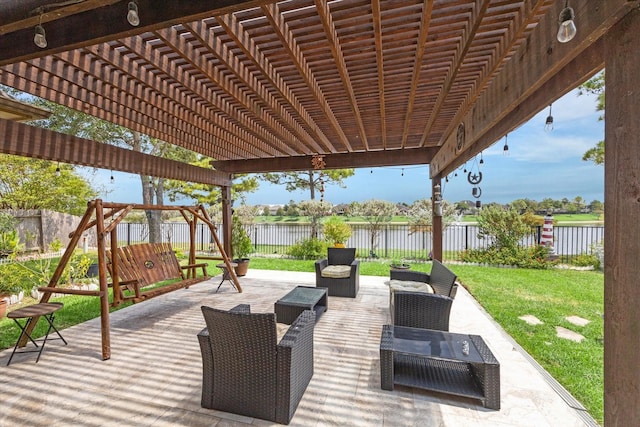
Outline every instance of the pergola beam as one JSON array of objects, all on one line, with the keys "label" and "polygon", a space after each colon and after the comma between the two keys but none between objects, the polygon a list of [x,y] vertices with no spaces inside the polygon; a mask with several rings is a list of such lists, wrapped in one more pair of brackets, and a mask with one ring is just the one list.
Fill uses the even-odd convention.
[{"label": "pergola beam", "polygon": [[[435,147],[411,149],[379,151],[371,152],[341,153],[323,156],[326,164],[325,169],[363,168],[405,165],[428,165],[438,149]],[[313,156],[300,156],[296,157],[282,157],[270,159],[252,159],[232,161],[212,161],[211,165],[217,170],[233,173],[260,173],[309,170],[313,168],[312,162]]]},{"label": "pergola beam", "polygon": [[[451,132],[431,164],[431,178],[441,175],[443,171],[456,169],[451,164],[462,164],[473,156],[466,152],[472,144],[479,151],[490,146],[503,134],[492,140],[485,139],[481,147],[477,142],[510,114],[519,109],[523,103],[555,75],[583,52],[632,9],[638,7],[638,0],[628,1],[619,0],[608,2],[597,8],[584,7],[576,11],[576,22],[580,22],[581,29],[570,43],[561,44],[556,41],[557,25],[557,17],[563,5],[559,2],[553,6],[553,11],[545,15],[526,43],[522,44],[516,55],[526,60],[525,65],[520,61],[509,61],[490,85],[477,100],[475,107],[466,114],[462,121],[467,124],[465,143],[459,148],[455,132]],[[510,123],[509,129],[515,128],[531,116],[523,115],[522,121]],[[561,96],[561,92],[552,96],[553,100]]]},{"label": "pergola beam", "polygon": [[[31,16],[27,14],[20,22],[8,22],[0,27],[0,65],[36,58],[46,53],[51,54],[87,46],[119,38],[123,38],[166,27],[179,23],[192,21],[215,15],[258,6],[271,2],[264,0],[218,0],[214,2],[198,0],[184,0],[177,2],[170,0],[137,0],[141,24],[136,28],[127,23],[127,1],[119,1],[114,4],[104,5],[107,1],[90,1],[92,8],[79,13],[69,11],[70,15],[58,17],[56,12],[45,13],[42,17],[48,42],[47,48],[42,49],[33,44],[34,28],[40,21],[40,15]],[[21,8],[13,7],[14,13],[8,16],[7,21],[25,13]],[[43,0],[30,3],[34,6],[42,6],[52,2]]]},{"label": "pergola beam", "polygon": [[158,157],[139,152],[68,135],[8,120],[0,119],[0,153],[29,157],[125,172],[183,181],[222,186],[231,184],[231,176],[226,173],[198,167],[177,161]]}]

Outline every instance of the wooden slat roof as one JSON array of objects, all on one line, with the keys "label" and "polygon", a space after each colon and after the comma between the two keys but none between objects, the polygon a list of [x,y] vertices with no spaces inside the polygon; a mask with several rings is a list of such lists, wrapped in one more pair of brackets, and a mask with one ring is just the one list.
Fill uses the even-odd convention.
[{"label": "wooden slat roof", "polygon": [[[581,32],[573,42],[561,46],[555,39],[558,15],[565,3],[551,0],[366,0],[221,1],[137,1],[142,25],[133,28],[125,20],[127,1],[60,1],[59,6],[37,16],[28,13],[49,2],[28,0],[0,4],[0,82],[217,159],[215,168],[230,172],[309,169],[312,155],[325,155],[327,167],[360,167],[432,163],[432,175],[448,172],[602,67],[602,56],[591,52],[602,34],[637,2],[603,0],[598,10],[590,10],[586,0],[572,1]],[[50,46],[42,51],[33,44],[33,26],[42,20]]]}]

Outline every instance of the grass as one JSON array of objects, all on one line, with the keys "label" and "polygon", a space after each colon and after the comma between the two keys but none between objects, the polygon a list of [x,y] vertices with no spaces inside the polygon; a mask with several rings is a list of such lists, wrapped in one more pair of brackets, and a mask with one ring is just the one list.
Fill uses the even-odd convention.
[{"label": "grass", "polygon": [[[505,331],[578,400],[599,423],[603,424],[603,392],[604,388],[603,355],[603,321],[604,303],[603,287],[604,279],[602,273],[591,271],[506,269],[492,267],[472,266],[451,264],[451,268],[458,276],[460,281]],[[56,313],[56,325],[62,329],[99,316],[99,299],[94,297],[68,296],[63,299],[66,308]],[[250,268],[307,272],[314,272],[314,261],[273,258],[252,258]],[[12,320],[5,318],[0,320],[0,348],[13,347],[20,331]],[[389,267],[387,263],[377,262],[361,262],[360,275],[389,276]],[[581,333],[586,339],[579,343],[556,337],[556,325]],[[566,321],[566,316],[578,316],[591,322],[582,328]],[[532,326],[518,318],[527,314],[535,316],[542,321],[542,325]],[[429,272],[431,264],[412,264],[412,270]],[[39,322],[35,336],[44,336],[44,322]],[[216,272],[215,261],[210,261],[210,272]],[[23,305],[36,302],[25,298]],[[128,304],[110,310],[116,311]]]}]

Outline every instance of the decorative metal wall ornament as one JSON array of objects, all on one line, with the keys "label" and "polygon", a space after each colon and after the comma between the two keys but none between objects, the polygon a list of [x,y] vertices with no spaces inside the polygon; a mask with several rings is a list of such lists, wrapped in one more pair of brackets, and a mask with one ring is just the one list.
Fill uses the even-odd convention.
[{"label": "decorative metal wall ornament", "polygon": [[477,174],[472,171],[469,171],[467,178],[467,179],[470,184],[475,185],[479,184],[482,180],[482,172],[480,171],[479,170]]},{"label": "decorative metal wall ornament", "polygon": [[314,155],[312,158],[311,162],[314,170],[321,170],[325,169],[326,165],[325,161],[324,160],[325,155]]},{"label": "decorative metal wall ornament", "polygon": [[456,152],[461,152],[465,144],[465,126],[463,122],[458,125],[456,137]]},{"label": "decorative metal wall ornament", "polygon": [[[472,191],[472,195],[474,198],[479,199],[482,196],[482,191],[479,185],[483,178],[482,173],[479,169],[479,165],[476,158],[474,158],[474,161],[470,171],[468,172],[467,179],[470,184],[473,185]],[[477,200],[476,203],[476,207],[479,208],[482,206],[480,200]],[[477,169],[477,172],[473,171]]]}]

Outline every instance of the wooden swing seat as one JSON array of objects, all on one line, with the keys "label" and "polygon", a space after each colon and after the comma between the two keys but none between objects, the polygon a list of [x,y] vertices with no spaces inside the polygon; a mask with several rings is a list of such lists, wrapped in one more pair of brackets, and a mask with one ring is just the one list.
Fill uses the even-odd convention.
[{"label": "wooden swing seat", "polygon": [[[205,263],[181,265],[169,243],[142,243],[117,248],[115,252],[115,266],[112,251],[106,251],[107,263],[106,267],[112,279],[109,286],[114,288],[114,305],[127,301],[137,302],[175,290],[188,287],[192,285],[209,279]],[[144,291],[144,288],[169,280],[178,280],[178,281]],[[126,289],[134,293],[130,296],[125,296],[124,291]],[[196,273],[198,268],[202,269],[202,276],[198,277]]]}]

